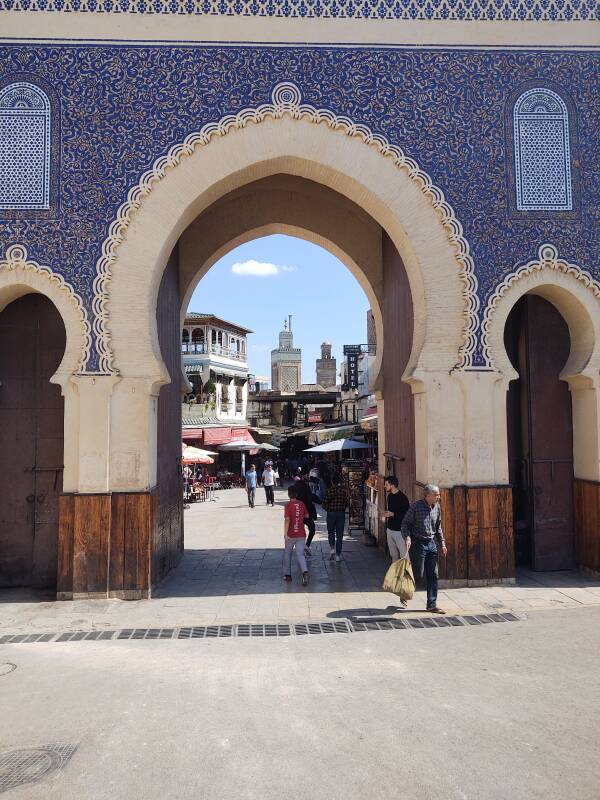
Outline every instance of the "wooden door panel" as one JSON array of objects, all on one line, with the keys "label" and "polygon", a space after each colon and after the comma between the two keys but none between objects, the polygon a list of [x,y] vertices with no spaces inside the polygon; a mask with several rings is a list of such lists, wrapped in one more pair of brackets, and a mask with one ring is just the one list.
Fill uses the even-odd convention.
[{"label": "wooden door panel", "polygon": [[567,325],[555,307],[541,297],[531,296],[527,298],[528,349],[530,424],[530,469],[533,497],[533,561],[535,569],[551,570],[572,568],[574,561],[573,465],[572,418],[571,399],[568,385],[558,377],[568,358],[570,350],[570,338]]},{"label": "wooden door panel", "polygon": [[533,489],[535,524],[534,569],[539,570],[559,570],[574,567],[573,497],[572,464],[568,462],[533,462]]},{"label": "wooden door panel", "polygon": [[0,500],[0,586],[30,585],[42,587],[55,585],[58,518],[58,496],[62,487],[62,473],[36,473],[35,466],[63,466],[63,402],[59,388],[47,382],[62,360],[66,340],[64,326],[56,308],[44,296],[31,294],[14,301],[0,315],[0,470],[2,482]]}]

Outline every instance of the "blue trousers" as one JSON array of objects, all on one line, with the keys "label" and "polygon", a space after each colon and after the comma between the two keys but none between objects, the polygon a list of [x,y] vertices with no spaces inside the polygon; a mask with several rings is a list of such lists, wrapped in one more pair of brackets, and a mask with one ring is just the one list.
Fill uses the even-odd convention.
[{"label": "blue trousers", "polygon": [[422,578],[425,572],[427,588],[427,609],[435,608],[437,604],[438,582],[438,553],[435,541],[431,541],[419,540],[413,537],[411,540],[411,546],[409,552],[415,580]]},{"label": "blue trousers", "polygon": [[327,527],[329,544],[331,548],[335,547],[336,554],[340,555],[342,551],[343,537],[345,525],[345,511],[327,511]]}]

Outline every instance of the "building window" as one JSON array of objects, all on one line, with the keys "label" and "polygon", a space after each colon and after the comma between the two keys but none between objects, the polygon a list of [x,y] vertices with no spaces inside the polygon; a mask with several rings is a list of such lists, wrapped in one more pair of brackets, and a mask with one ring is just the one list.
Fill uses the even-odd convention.
[{"label": "building window", "polygon": [[0,89],[0,209],[17,210],[42,210],[50,208],[51,126],[51,110],[49,98],[39,86],[26,82],[15,82]]},{"label": "building window", "polygon": [[532,88],[522,93],[514,105],[513,116],[516,192],[516,206],[518,211],[564,211],[573,209],[569,125],[569,117],[566,104],[556,93],[546,88]]}]

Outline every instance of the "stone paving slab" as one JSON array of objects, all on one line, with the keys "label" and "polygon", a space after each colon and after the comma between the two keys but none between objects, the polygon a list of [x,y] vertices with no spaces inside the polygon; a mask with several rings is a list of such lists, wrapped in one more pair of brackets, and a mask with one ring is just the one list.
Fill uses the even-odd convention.
[{"label": "stone paving slab", "polygon": [[[78,600],[58,603],[50,596],[28,590],[0,590],[0,633],[11,633],[65,630],[208,625],[250,622],[285,622],[372,617],[410,618],[424,615],[426,593],[418,590],[406,609],[400,607],[396,596],[381,591],[381,583],[390,560],[378,550],[364,545],[360,534],[345,538],[342,563],[331,562],[323,517],[319,521],[310,559],[311,583],[302,588],[296,564],[291,585],[281,582],[284,489],[277,490],[277,505],[273,508],[262,505],[250,510],[242,490],[217,492],[218,500],[194,505],[185,511],[186,549],[181,564],[156,588],[153,599],[136,601],[110,600]],[[472,614],[500,611],[526,612],[532,610],[600,605],[600,582],[575,571],[547,573],[520,572],[516,585],[447,588],[440,591],[439,604],[453,614]]]}]

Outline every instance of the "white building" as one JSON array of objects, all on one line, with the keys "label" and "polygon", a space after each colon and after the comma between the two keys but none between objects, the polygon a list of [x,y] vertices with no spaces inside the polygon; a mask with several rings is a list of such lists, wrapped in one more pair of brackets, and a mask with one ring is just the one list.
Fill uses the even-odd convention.
[{"label": "white building", "polygon": [[[185,372],[192,386],[197,402],[207,403],[218,420],[241,421],[246,420],[248,389],[247,335],[253,331],[222,319],[212,314],[189,312],[185,319],[182,335],[182,355]],[[204,388],[210,381],[214,384],[215,390],[213,396],[208,396]]]}]

